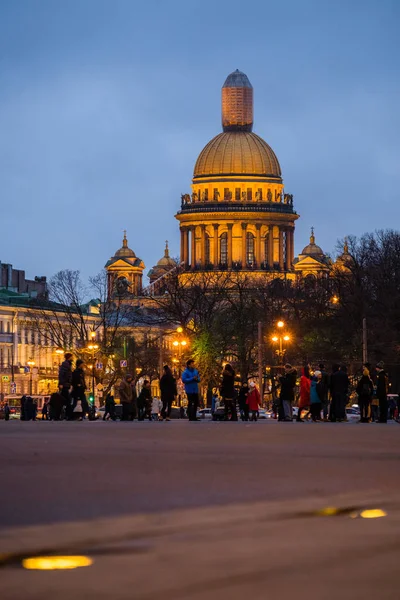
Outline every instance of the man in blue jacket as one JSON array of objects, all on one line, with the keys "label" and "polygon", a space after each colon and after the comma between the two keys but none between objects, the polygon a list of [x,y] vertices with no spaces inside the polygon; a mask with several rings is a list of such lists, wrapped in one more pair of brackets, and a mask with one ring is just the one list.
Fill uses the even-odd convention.
[{"label": "man in blue jacket", "polygon": [[186,364],[186,368],[182,375],[182,381],[184,385],[188,400],[188,408],[187,410],[189,421],[197,421],[197,412],[199,400],[199,389],[198,384],[200,380],[199,371],[195,368],[195,364],[193,359],[189,359]]}]

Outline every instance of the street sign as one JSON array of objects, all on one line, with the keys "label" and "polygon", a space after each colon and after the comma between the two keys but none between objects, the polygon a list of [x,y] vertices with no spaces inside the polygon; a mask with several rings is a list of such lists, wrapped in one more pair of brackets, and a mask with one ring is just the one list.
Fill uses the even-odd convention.
[{"label": "street sign", "polygon": [[123,367],[127,367],[127,360],[123,359],[124,360],[120,360],[120,365],[121,369]]},{"label": "street sign", "polygon": [[97,362],[95,366],[97,370],[99,370],[103,369],[103,363],[101,362]]},{"label": "street sign", "polygon": [[103,397],[103,391],[99,391],[97,394],[97,395],[99,398]]},{"label": "street sign", "polygon": [[9,377],[8,375],[3,375],[2,377],[2,381],[4,382],[8,382],[10,378]]},{"label": "street sign", "polygon": [[16,387],[17,387],[15,382],[11,382],[10,385],[10,394],[16,394]]},{"label": "street sign", "polygon": [[97,390],[102,391],[104,388],[103,384],[99,383],[98,383],[96,387]]}]

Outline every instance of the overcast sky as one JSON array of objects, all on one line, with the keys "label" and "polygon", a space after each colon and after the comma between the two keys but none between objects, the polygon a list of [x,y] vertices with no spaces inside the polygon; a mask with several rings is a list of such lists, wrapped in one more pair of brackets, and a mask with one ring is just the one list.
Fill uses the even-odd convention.
[{"label": "overcast sky", "polygon": [[295,208],[300,215],[295,236],[296,254],[308,243],[310,226],[315,225],[317,243],[327,252],[333,252],[338,238],[380,228],[397,227],[400,220],[400,79],[400,2],[396,0],[245,0],[0,0],[0,260],[26,270],[28,276],[50,275],[63,268],[80,269],[85,277],[97,273],[120,246],[123,229],[127,228],[129,245],[145,263],[147,271],[162,256],[165,239],[170,241],[171,255],[179,255],[179,228],[174,216],[180,205],[180,193],[189,192],[194,163],[203,146],[220,131],[220,89],[227,75],[238,67],[247,74],[255,90],[255,132],[270,144],[280,160],[286,191],[294,194]]}]

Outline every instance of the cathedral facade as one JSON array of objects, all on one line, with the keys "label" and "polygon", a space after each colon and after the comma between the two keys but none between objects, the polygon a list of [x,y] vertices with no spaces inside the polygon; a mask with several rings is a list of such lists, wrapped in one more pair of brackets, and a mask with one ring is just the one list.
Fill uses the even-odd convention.
[{"label": "cathedral facade", "polygon": [[[155,292],[158,284],[173,269],[178,269],[184,278],[185,273],[233,270],[243,272],[268,281],[275,278],[294,279],[298,277],[327,275],[333,264],[316,243],[313,228],[309,243],[298,257],[294,257],[294,240],[295,224],[299,216],[295,210],[293,196],[285,191],[280,164],[272,148],[253,131],[253,88],[246,74],[236,70],[227,77],[222,88],[222,131],[209,141],[201,151],[195,163],[190,193],[181,194],[181,207],[175,216],[179,223],[180,237],[180,259],[178,264],[169,255],[167,244],[163,258],[149,271],[150,286],[147,291]],[[110,287],[123,286],[134,295],[141,295],[144,264],[128,247],[125,236],[123,246],[107,264]]]}]

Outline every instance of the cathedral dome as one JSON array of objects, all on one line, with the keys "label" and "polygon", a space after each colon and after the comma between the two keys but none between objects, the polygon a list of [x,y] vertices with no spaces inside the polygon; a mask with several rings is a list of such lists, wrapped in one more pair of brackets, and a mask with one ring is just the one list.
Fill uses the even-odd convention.
[{"label": "cathedral dome", "polygon": [[136,256],[133,250],[128,247],[128,242],[126,237],[126,233],[124,233],[123,246],[116,252],[114,256],[116,257],[131,258],[136,258]]},{"label": "cathedral dome", "polygon": [[317,257],[323,257],[325,256],[323,251],[315,242],[314,229],[312,226],[311,230],[310,243],[303,249],[301,254],[303,255]]},{"label": "cathedral dome", "polygon": [[157,267],[162,267],[166,268],[171,267],[176,267],[176,263],[173,258],[172,259],[169,255],[168,241],[166,241],[165,252],[164,250],[164,255],[157,263]]},{"label": "cathedral dome", "polygon": [[200,153],[195,165],[193,178],[220,175],[240,175],[281,177],[281,169],[277,158],[271,147],[259,136],[249,131],[227,131],[219,134],[210,141]]}]

